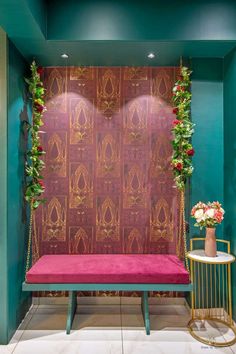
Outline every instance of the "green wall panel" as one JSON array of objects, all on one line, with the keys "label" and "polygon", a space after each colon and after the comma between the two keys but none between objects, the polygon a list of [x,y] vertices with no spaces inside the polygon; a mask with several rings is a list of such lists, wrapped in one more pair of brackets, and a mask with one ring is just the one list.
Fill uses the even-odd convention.
[{"label": "green wall panel", "polygon": [[6,35],[0,27],[0,317],[1,315],[0,324],[0,343],[7,343],[7,331],[8,315],[7,306],[6,306],[8,297],[7,276],[7,207],[6,209],[7,201],[7,40]]},{"label": "green wall panel", "polygon": [[[197,202],[201,201],[205,202],[218,200],[224,204],[223,169],[223,148],[224,150],[223,141],[223,61],[220,59],[193,59],[191,64],[193,72],[192,77],[192,119],[195,124],[195,132],[193,136],[193,145],[195,149],[195,154],[193,161],[195,169],[191,180],[190,199],[191,207]],[[192,219],[190,228],[191,236],[200,234],[200,230],[193,226],[194,223]],[[222,226],[217,226],[217,237],[222,236]],[[201,234],[205,234],[205,230],[202,230]]]},{"label": "green wall panel", "polygon": [[31,303],[31,299],[29,293],[23,293],[21,289],[24,278],[24,264],[27,236],[27,221],[23,195],[24,185],[24,158],[26,143],[22,129],[22,121],[27,118],[27,108],[24,95],[24,82],[23,78],[25,73],[26,65],[24,60],[12,43],[7,41],[4,33],[0,32],[0,43],[1,47],[0,54],[0,78],[1,86],[0,105],[3,104],[1,111],[0,148],[0,162],[1,166],[0,171],[0,216],[1,220],[0,237],[0,264],[1,268],[0,277],[0,311],[1,315],[0,326],[0,344],[6,344],[12,336],[23,318]]},{"label": "green wall panel", "polygon": [[[236,121],[235,117],[236,107],[236,51],[232,51],[224,60],[224,142],[225,140],[224,149],[224,174],[225,178],[224,182],[225,208],[226,210],[224,228],[224,233],[231,242],[231,249],[233,254],[236,254]],[[236,266],[235,262],[232,266],[232,270],[233,304],[233,315],[235,321],[236,319]]]},{"label": "green wall panel", "polygon": [[24,276],[24,263],[26,249],[27,235],[28,234],[26,205],[24,201],[24,191],[25,179],[24,175],[25,155],[27,143],[26,136],[23,130],[22,122],[28,119],[27,108],[27,99],[25,91],[24,76],[26,73],[26,62],[11,42],[9,42],[8,94],[8,152],[7,156],[8,162],[8,231],[8,247],[7,251],[8,263],[8,299],[9,321],[8,325],[9,337],[11,337],[16,329],[29,306],[29,295],[22,292],[21,287]]}]

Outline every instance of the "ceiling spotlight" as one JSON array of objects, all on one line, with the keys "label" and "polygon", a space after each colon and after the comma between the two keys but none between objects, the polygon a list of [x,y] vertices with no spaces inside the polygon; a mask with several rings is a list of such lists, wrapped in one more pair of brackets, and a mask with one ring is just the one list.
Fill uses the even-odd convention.
[{"label": "ceiling spotlight", "polygon": [[69,57],[66,53],[63,53],[61,56],[61,58],[66,59]]},{"label": "ceiling spotlight", "polygon": [[150,53],[146,56],[150,59],[151,59],[155,58],[155,54],[151,52],[152,53]]}]

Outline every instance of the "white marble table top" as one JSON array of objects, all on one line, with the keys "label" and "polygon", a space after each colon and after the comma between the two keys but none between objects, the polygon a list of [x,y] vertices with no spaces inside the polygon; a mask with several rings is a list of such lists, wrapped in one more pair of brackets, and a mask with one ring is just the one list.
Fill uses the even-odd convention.
[{"label": "white marble table top", "polygon": [[202,249],[198,249],[196,250],[195,250],[188,252],[187,256],[188,258],[197,262],[207,263],[216,264],[226,264],[231,263],[235,261],[235,257],[233,255],[223,252],[217,251],[217,256],[215,257],[209,257],[205,255],[205,251]]}]

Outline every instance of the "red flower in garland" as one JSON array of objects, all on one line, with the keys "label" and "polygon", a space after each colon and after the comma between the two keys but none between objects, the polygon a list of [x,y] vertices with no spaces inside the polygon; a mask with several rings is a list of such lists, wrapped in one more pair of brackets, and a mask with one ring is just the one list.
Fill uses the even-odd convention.
[{"label": "red flower in garland", "polygon": [[173,114],[178,114],[178,108],[176,107],[174,108],[173,109]]},{"label": "red flower in garland", "polygon": [[175,165],[175,168],[180,171],[183,169],[183,164],[179,162]]},{"label": "red flower in garland", "polygon": [[182,81],[183,81],[184,78],[183,75],[178,75],[177,80]]},{"label": "red flower in garland", "polygon": [[42,189],[46,189],[45,188],[44,184],[42,180],[38,180],[38,184],[40,185]]},{"label": "red flower in garland", "polygon": [[37,149],[38,152],[43,152],[43,147],[42,146],[38,146]]},{"label": "red flower in garland", "polygon": [[42,75],[44,71],[43,67],[39,66],[37,69],[37,73],[40,75]]},{"label": "red flower in garland", "polygon": [[186,152],[188,156],[193,156],[195,154],[195,150],[193,148],[186,151]]},{"label": "red flower in garland", "polygon": [[183,122],[181,120],[175,119],[173,122],[174,127],[175,126],[180,124]]},{"label": "red flower in garland", "polygon": [[183,91],[181,92],[185,91],[185,87],[180,85],[177,85],[176,90],[179,91]]},{"label": "red flower in garland", "polygon": [[[34,60],[31,65],[31,77],[25,80],[29,86],[29,93],[31,94],[32,102],[33,114],[31,127],[35,126],[36,129],[32,129],[30,134],[32,141],[32,145],[29,151],[29,154],[31,161],[27,161],[26,166],[26,175],[30,177],[27,183],[26,191],[25,196],[26,201],[29,202],[33,210],[37,209],[39,205],[43,203],[45,199],[41,199],[41,194],[44,192],[45,188],[43,181],[41,176],[41,171],[44,167],[43,161],[41,160],[41,156],[44,152],[43,147],[39,144],[40,138],[39,140],[40,127],[43,123],[41,119],[43,114],[46,110],[46,106],[44,104],[44,88],[40,76],[43,72],[43,68],[36,65]],[[32,166],[32,172],[30,168],[28,168]]]},{"label": "red flower in garland", "polygon": [[35,108],[38,113],[42,113],[43,112],[45,107],[44,106],[37,103],[35,103]]},{"label": "red flower in garland", "polygon": [[[181,66],[180,71],[177,76],[177,81],[173,89],[173,100],[174,106],[172,109],[173,114],[177,115],[172,123],[172,128],[173,138],[172,142],[173,144],[172,167],[174,171],[174,177],[176,186],[180,190],[184,190],[186,181],[188,177],[192,174],[193,169],[192,165],[191,158],[194,154],[194,150],[191,145],[190,141],[193,131],[193,125],[190,120],[190,115],[189,106],[191,103],[191,93],[189,90],[191,82],[190,79],[191,72],[188,68]],[[186,129],[190,133],[185,135],[185,129]]]}]

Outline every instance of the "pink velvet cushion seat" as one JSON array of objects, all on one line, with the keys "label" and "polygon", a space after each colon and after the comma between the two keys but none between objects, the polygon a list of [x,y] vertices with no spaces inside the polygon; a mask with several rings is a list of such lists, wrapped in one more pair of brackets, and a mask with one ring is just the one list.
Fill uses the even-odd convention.
[{"label": "pink velvet cushion seat", "polygon": [[27,282],[30,283],[154,283],[162,283],[185,284],[189,284],[189,275],[182,262],[174,255],[152,254],[96,254],[92,255],[44,255],[37,261],[27,273]]}]

